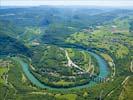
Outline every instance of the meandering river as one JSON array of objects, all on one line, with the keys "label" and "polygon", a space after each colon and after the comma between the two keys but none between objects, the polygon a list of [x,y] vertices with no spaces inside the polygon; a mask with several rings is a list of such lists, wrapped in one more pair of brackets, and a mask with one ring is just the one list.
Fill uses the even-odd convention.
[{"label": "meandering river", "polygon": [[[29,69],[29,65],[20,58],[18,57],[13,58],[20,63],[22,67],[23,71],[28,79],[32,82],[31,83],[35,85],[40,88],[55,89],[56,90],[65,89],[63,90],[68,89],[73,89],[71,88],[75,89],[79,88],[77,89],[88,87],[90,86],[91,83],[91,85],[95,83],[93,82],[91,82],[85,85],[72,87],[68,88],[57,88],[51,87],[42,83],[31,73]],[[106,78],[109,74],[109,70],[107,64],[107,62],[101,57],[95,53],[87,50],[88,52],[89,53],[96,58],[97,62],[98,62],[99,66],[100,73],[99,73],[98,77]]]}]

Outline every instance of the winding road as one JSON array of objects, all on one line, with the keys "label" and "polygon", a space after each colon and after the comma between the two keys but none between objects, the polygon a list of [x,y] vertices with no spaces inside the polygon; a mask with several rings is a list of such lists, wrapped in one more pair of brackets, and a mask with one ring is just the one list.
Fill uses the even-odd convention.
[{"label": "winding road", "polygon": [[84,70],[74,63],[70,58],[66,49],[65,52],[68,62],[68,66],[70,67],[74,67],[84,72]]}]

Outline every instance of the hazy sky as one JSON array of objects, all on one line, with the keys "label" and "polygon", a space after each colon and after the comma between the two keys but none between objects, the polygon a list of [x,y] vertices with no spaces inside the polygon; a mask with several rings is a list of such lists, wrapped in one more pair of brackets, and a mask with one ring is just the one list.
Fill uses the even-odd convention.
[{"label": "hazy sky", "polygon": [[0,5],[3,6],[7,6],[5,5],[10,6],[31,6],[46,5],[81,5],[96,6],[105,6],[118,7],[123,6],[130,7],[128,6],[133,7],[133,0],[0,0]]}]

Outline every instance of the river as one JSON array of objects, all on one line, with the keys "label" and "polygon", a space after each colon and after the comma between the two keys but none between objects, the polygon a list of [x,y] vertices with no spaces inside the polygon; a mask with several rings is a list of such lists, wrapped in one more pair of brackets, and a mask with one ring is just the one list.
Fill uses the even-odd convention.
[{"label": "river", "polygon": [[[57,90],[61,90],[62,89],[62,90],[71,89],[78,89],[88,87],[93,84],[95,83],[93,82],[91,82],[87,84],[81,86],[77,86],[68,88],[58,88],[51,87],[47,85],[42,83],[31,73],[29,69],[29,65],[25,62],[19,57],[15,57],[14,59],[20,63],[22,67],[23,71],[28,79],[32,82],[31,83],[35,85],[40,88],[44,88]],[[99,77],[106,78],[109,74],[109,70],[107,64],[107,62],[101,57],[95,53],[91,51],[87,50],[88,52],[89,53],[96,58],[97,61],[99,65],[99,71],[100,69],[99,73],[100,72],[98,76]]]}]

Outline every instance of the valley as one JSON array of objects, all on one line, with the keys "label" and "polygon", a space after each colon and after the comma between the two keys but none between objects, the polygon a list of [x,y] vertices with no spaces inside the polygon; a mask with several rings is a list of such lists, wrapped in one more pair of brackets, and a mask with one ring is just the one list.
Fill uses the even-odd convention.
[{"label": "valley", "polygon": [[8,8],[4,9],[0,9],[0,100],[45,100],[132,100],[133,98],[132,94],[133,90],[133,26],[132,22],[133,18],[133,10],[123,9],[106,9],[99,8],[95,9],[83,7],[66,7],[62,6],[58,7],[50,6],[38,6],[36,7]]}]

